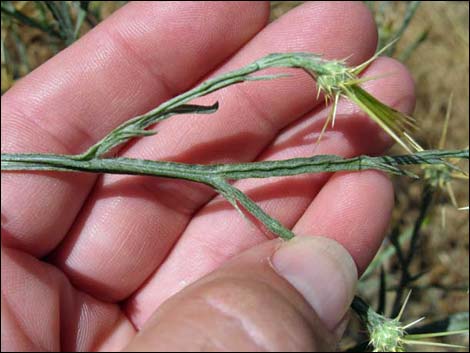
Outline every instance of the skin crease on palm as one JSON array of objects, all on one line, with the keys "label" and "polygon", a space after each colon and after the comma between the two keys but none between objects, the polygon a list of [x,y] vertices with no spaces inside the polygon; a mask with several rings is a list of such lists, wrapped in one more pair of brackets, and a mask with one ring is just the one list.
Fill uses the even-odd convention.
[{"label": "skin crease on palm", "polygon": [[[264,305],[244,306],[238,314],[265,317],[250,329],[256,337],[274,337],[255,346],[259,349],[284,350],[331,349],[336,339],[326,330],[298,292],[270,272],[267,266],[252,269],[237,264],[237,277],[225,265],[230,258],[260,244],[256,249],[239,257],[252,260],[257,251],[273,251],[278,241],[266,241],[266,235],[249,224],[226,202],[206,187],[188,182],[146,177],[60,173],[2,173],[1,213],[2,217],[2,350],[118,350],[126,347],[154,313],[167,324],[158,326],[166,345],[153,348],[148,341],[132,348],[208,350],[208,340],[222,340],[223,331],[233,329],[213,319],[197,301],[179,305],[182,295],[200,298],[202,290],[218,293],[226,305],[263,298]],[[80,153],[126,119],[146,111],[208,77],[235,69],[273,52],[308,51],[339,59],[348,57],[351,65],[363,62],[375,52],[377,31],[370,13],[362,3],[317,2],[304,4],[268,25],[269,4],[261,2],[164,3],[140,2],[127,4],[85,36],[27,76],[2,96],[1,152]],[[318,146],[314,144],[329,110],[316,97],[315,86],[310,77],[298,71],[286,70],[293,76],[268,82],[250,82],[224,89],[202,99],[198,103],[220,102],[220,110],[214,115],[173,117],[157,126],[157,135],[131,142],[119,151],[122,156],[193,163],[227,162],[293,158],[321,154],[355,155],[383,153],[392,141],[354,105],[341,100],[334,129],[329,128]],[[323,235],[338,241],[352,256],[360,274],[371,261],[386,231],[393,203],[393,190],[386,175],[371,172],[304,175],[287,179],[243,180],[236,184],[270,214],[299,235]],[[404,66],[389,58],[379,58],[364,73],[365,77],[386,74],[384,79],[369,81],[363,86],[380,100],[403,112],[411,112],[414,102],[413,84]],[[288,321],[290,337],[276,341],[273,323]],[[169,322],[180,315],[193,330],[181,332],[179,324]],[[243,333],[232,335],[235,349],[239,341],[248,342]],[[175,293],[212,272],[212,274],[180,294]],[[258,273],[269,285],[252,280]]]}]

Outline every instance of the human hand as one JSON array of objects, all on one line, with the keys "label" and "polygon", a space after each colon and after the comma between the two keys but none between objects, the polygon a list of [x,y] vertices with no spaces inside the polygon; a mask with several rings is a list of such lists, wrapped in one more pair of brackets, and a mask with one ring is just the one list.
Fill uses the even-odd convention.
[{"label": "human hand", "polygon": [[[300,235],[322,235],[330,238],[300,237],[291,242],[271,240],[240,217],[235,210],[206,187],[183,181],[131,176],[47,173],[2,173],[2,350],[118,350],[127,346],[129,350],[332,350],[341,333],[357,276],[373,257],[388,223],[394,195],[387,177],[377,172],[306,175],[285,179],[237,181],[237,185],[273,216]],[[204,77],[238,68],[271,52],[306,51],[325,54],[328,59],[350,57],[350,64],[360,64],[374,53],[377,33],[371,16],[362,3],[308,3],[292,11],[265,28],[270,9],[266,3],[135,3],[128,4],[76,43],[24,78],[2,97],[2,152],[80,153],[126,119],[146,111],[174,95],[187,89]],[[310,77],[296,71],[293,77],[266,82],[251,82],[220,91],[197,102],[212,103],[217,99],[222,106],[216,115],[175,117],[157,125],[158,134],[130,144],[119,152],[128,157],[201,163],[293,158],[318,154],[379,154],[392,143],[377,126],[348,102],[340,102],[334,129],[329,129],[317,147],[315,142],[328,110],[317,97]],[[392,59],[380,58],[367,69],[365,76],[393,73],[385,78],[368,82],[365,87],[381,100],[404,112],[411,110],[414,100],[412,83],[405,69]]]}]

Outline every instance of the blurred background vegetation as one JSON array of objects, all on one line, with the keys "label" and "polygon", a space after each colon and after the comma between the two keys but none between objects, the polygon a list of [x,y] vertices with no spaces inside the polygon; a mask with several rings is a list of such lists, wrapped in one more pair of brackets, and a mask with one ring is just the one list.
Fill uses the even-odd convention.
[{"label": "blurred background vegetation", "polygon": [[[409,288],[414,289],[405,316],[409,321],[426,316],[425,332],[468,328],[469,238],[468,211],[459,211],[452,202],[447,189],[447,180],[440,174],[441,188],[398,178],[394,180],[396,188],[396,205],[393,224],[374,265],[360,283],[359,292],[373,306],[388,315],[393,315]],[[416,2],[366,1],[374,15],[379,29],[380,47],[400,34],[400,39],[388,54],[404,62],[409,68],[416,83],[417,105],[413,115],[418,121],[420,128],[415,137],[423,148],[438,148],[443,133],[446,113],[449,105],[449,96],[453,96],[445,148],[462,148],[469,145],[469,2],[438,1],[428,2]],[[126,2],[124,1],[1,1],[1,86],[2,94],[20,78],[76,40]],[[458,206],[468,206],[468,180],[450,182]],[[352,326],[341,345],[342,350],[360,348],[357,344],[365,339],[360,328]],[[295,1],[272,1],[271,6],[271,21],[303,2]],[[468,345],[468,335],[446,339],[450,343]],[[404,261],[408,254],[410,261]]]}]

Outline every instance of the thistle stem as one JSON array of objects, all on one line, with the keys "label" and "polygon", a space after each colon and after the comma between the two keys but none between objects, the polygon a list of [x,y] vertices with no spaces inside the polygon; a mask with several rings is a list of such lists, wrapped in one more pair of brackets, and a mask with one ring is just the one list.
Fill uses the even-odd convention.
[{"label": "thistle stem", "polygon": [[370,157],[365,155],[351,158],[344,158],[334,155],[321,155],[304,158],[246,163],[202,165],[162,161],[157,161],[126,158],[109,158],[86,160],[75,159],[75,156],[50,154],[1,154],[1,171],[24,170],[65,171],[79,171],[97,173],[126,174],[147,175],[183,179],[205,183],[210,182],[213,178],[234,180],[250,178],[264,178],[276,176],[287,176],[310,173],[346,171],[358,171],[370,169],[378,170],[398,175],[415,176],[399,166],[412,165],[446,165],[445,158],[469,159],[469,149],[462,150],[429,150],[407,155]]},{"label": "thistle stem", "polygon": [[74,156],[47,154],[1,154],[1,171],[59,171],[122,174],[155,176],[188,180],[209,185],[215,189],[240,211],[238,204],[260,221],[272,232],[284,239],[291,239],[294,235],[290,230],[286,228],[278,221],[266,214],[260,207],[241,191],[226,181],[250,178],[264,178],[276,176],[289,176],[308,173],[347,171],[357,171],[373,169],[399,175],[415,176],[399,166],[418,164],[443,164],[447,163],[441,158],[469,158],[469,150],[451,151],[425,151],[403,156],[385,156],[379,157],[361,156],[347,159],[332,155],[321,155],[308,158],[300,158],[284,160],[234,164],[197,165],[172,162],[144,160],[127,158],[94,158],[90,160],[78,159]]}]

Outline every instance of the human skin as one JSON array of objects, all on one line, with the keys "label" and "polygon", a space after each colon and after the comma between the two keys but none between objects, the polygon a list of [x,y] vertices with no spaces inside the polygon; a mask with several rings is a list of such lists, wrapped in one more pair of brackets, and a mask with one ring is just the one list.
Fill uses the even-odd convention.
[{"label": "human skin", "polygon": [[[146,177],[60,173],[2,173],[1,211],[2,219],[2,350],[189,350],[333,350],[345,323],[356,279],[372,259],[388,225],[393,202],[393,189],[386,175],[372,171],[366,172],[306,175],[279,180],[245,180],[235,183],[269,213],[301,237],[293,242],[271,240],[241,217],[232,207],[207,187],[188,182]],[[125,6],[72,45],[28,75],[2,96],[1,152],[80,153],[126,119],[146,111],[209,76],[236,69],[272,52],[308,51],[339,59],[347,57],[351,65],[362,63],[373,54],[376,46],[376,29],[370,13],[362,3],[315,2],[302,5],[268,26],[269,3],[135,2]],[[329,109],[316,96],[313,80],[297,70],[288,78],[233,86],[198,100],[199,104],[220,101],[220,110],[215,115],[174,117],[157,125],[158,134],[128,144],[119,151],[122,156],[194,163],[232,162],[302,157],[317,154],[357,155],[382,153],[392,142],[375,124],[350,103],[340,101],[334,128],[329,128],[319,144],[314,144]],[[389,58],[379,58],[365,71],[364,76],[386,76],[363,85],[374,96],[398,110],[409,113],[414,105],[413,83],[404,66]]]}]

